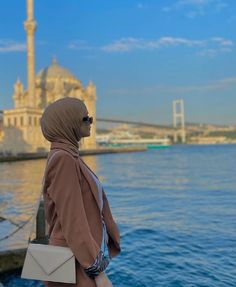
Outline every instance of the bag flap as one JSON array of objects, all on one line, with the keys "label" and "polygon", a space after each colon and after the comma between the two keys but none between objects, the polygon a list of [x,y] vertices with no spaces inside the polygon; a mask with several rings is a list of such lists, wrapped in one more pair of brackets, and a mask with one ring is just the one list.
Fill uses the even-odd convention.
[{"label": "bag flap", "polygon": [[38,263],[45,273],[49,275],[66,262],[71,258],[74,256],[72,252],[68,247],[64,247],[51,245],[38,244],[34,244],[30,243],[28,247],[28,250],[36,262]]}]

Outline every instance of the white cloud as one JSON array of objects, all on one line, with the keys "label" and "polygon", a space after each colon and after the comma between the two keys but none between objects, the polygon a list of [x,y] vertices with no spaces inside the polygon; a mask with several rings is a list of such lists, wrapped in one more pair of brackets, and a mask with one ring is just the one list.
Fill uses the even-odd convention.
[{"label": "white cloud", "polygon": [[219,52],[215,49],[206,49],[199,51],[197,54],[200,56],[206,56],[211,58],[215,57],[218,53]]},{"label": "white cloud", "polygon": [[190,11],[186,13],[187,18],[193,19],[199,14],[195,11]]},{"label": "white cloud", "polygon": [[214,37],[210,39],[213,41],[219,43],[220,46],[233,46],[233,42],[230,40],[225,39],[221,37]]},{"label": "white cloud", "polygon": [[167,12],[183,10],[184,9],[185,16],[192,19],[198,16],[202,16],[205,15],[208,10],[211,12],[219,13],[220,12],[227,7],[228,7],[228,4],[223,0],[179,0],[173,4],[172,5],[163,7],[162,10],[163,12]]},{"label": "white cloud", "polygon": [[209,82],[208,84],[189,86],[182,86],[174,87],[172,91],[173,92],[181,93],[188,92],[203,92],[221,90],[225,90],[232,87],[236,86],[236,76],[234,77],[226,78],[214,81]]},{"label": "white cloud", "polygon": [[71,41],[68,45],[67,47],[70,49],[75,50],[90,50],[94,49],[94,48],[88,45],[86,41],[82,40],[74,40],[76,41]]},{"label": "white cloud", "polygon": [[213,58],[221,54],[230,53],[233,51],[231,48],[211,48],[207,49],[204,49],[197,52],[197,55],[204,57]]},{"label": "white cloud", "polygon": [[138,3],[137,6],[138,9],[142,9],[145,8],[144,4],[140,3]]},{"label": "white cloud", "polygon": [[234,24],[236,20],[236,15],[234,15],[230,16],[227,20],[227,23],[232,24]]},{"label": "white cloud", "polygon": [[112,43],[104,46],[101,49],[106,52],[126,52],[134,50],[151,50],[163,47],[178,46],[182,45],[191,47],[196,46],[200,46],[204,44],[204,41],[186,39],[182,38],[166,36],[167,37],[162,37],[158,39],[148,41],[143,39],[130,37],[128,38],[123,38]]},{"label": "white cloud", "polygon": [[193,46],[200,46],[204,44],[204,41],[200,40],[192,40],[183,38],[167,37],[163,37],[158,40],[160,46],[174,46],[178,45]]},{"label": "white cloud", "polygon": [[17,52],[22,52],[26,51],[26,44],[24,43],[22,43],[10,40],[0,40],[0,53],[4,53]]},{"label": "white cloud", "polygon": [[179,0],[178,2],[177,0],[177,5],[190,5],[201,6],[206,5],[210,3],[214,2],[214,0]]},{"label": "white cloud", "polygon": [[115,89],[109,92],[111,93],[119,95],[123,95],[136,96],[141,94],[145,94],[146,95],[156,93],[165,94],[184,94],[208,92],[211,91],[226,90],[233,87],[236,87],[236,76],[231,77],[212,81],[206,84],[198,85],[186,85],[178,86],[166,85],[162,85],[150,86],[137,89],[130,89],[126,88],[120,89]]},{"label": "white cloud", "polygon": [[235,77],[231,77],[222,79],[217,81],[217,84],[218,82],[221,86],[234,85],[236,84],[236,75]]},{"label": "white cloud", "polygon": [[142,38],[133,38],[135,37],[122,38],[114,41],[103,46],[93,46],[89,45],[86,41],[82,40],[76,41],[71,41],[66,47],[73,50],[84,50],[93,51],[100,50],[107,53],[120,53],[129,52],[137,50],[150,51],[167,48],[176,47],[185,47],[193,49],[196,54],[200,56],[214,57],[219,54],[232,52],[234,47],[233,41],[226,39],[222,37],[212,37],[208,39],[191,39],[179,37],[163,36],[163,37],[156,39],[147,40]]},{"label": "white cloud", "polygon": [[214,37],[209,39],[203,40],[197,40],[178,37],[165,36],[158,39],[150,40],[145,40],[141,38],[135,38],[131,37],[127,38],[122,38],[104,46],[100,48],[106,52],[112,53],[117,52],[129,52],[135,50],[152,50],[161,48],[166,47],[180,46],[184,46],[192,48],[196,48],[200,49],[197,54],[203,56],[207,55],[212,57],[218,54],[218,53],[231,52],[234,45],[233,41],[220,37]]},{"label": "white cloud", "polygon": [[220,11],[228,7],[228,4],[224,2],[220,2],[216,4],[216,12],[222,12]]},{"label": "white cloud", "polygon": [[102,50],[106,52],[126,52],[137,49],[148,49],[152,48],[152,44],[150,43],[145,42],[143,39],[139,39],[130,37],[128,38],[123,38],[105,46],[101,47]]}]

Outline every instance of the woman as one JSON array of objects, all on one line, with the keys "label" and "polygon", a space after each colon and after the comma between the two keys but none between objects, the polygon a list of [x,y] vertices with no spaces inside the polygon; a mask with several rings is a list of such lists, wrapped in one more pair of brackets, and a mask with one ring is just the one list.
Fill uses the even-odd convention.
[{"label": "woman", "polygon": [[58,100],[47,107],[44,112],[40,122],[43,135],[47,140],[51,142],[51,148],[48,155],[47,164],[45,172],[45,183],[43,192],[45,208],[45,214],[48,225],[49,244],[68,247],[71,249],[76,259],[76,284],[69,284],[53,282],[44,282],[46,287],[60,287],[67,286],[90,287],[111,287],[112,285],[104,271],[107,267],[112,257],[117,255],[121,252],[119,230],[112,216],[107,198],[101,184],[96,176],[84,162],[80,157],[78,147],[78,142],[84,137],[90,136],[91,125],[93,118],[88,116],[88,112],[84,103],[80,99],[66,97]]}]

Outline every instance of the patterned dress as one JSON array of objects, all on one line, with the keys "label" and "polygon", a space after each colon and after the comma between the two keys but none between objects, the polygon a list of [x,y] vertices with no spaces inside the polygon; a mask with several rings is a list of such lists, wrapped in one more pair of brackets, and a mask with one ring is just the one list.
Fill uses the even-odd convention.
[{"label": "patterned dress", "polygon": [[[109,255],[107,244],[108,240],[108,236],[106,226],[104,221],[102,217],[102,219],[103,227],[103,233],[101,247],[100,245],[101,251],[101,256],[98,256],[95,261],[90,267],[85,270],[88,275],[89,275],[90,271],[91,271],[92,278],[96,273],[98,275],[99,273],[103,271],[103,273],[105,269],[108,265],[111,259]],[[101,216],[102,216],[103,204],[103,188],[101,183],[96,175],[88,168],[86,164],[84,164],[84,165],[96,183],[99,197],[100,208]]]}]

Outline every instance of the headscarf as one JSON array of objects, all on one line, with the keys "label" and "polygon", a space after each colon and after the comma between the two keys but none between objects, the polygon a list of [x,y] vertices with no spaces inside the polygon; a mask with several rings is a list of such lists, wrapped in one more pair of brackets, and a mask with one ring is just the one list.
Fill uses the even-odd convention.
[{"label": "headscarf", "polygon": [[42,132],[44,136],[48,141],[53,142],[71,143],[74,147],[78,149],[78,142],[81,138],[80,128],[83,116],[87,113],[87,109],[83,101],[76,98],[66,97],[58,100],[47,106],[42,115],[40,122]]}]

